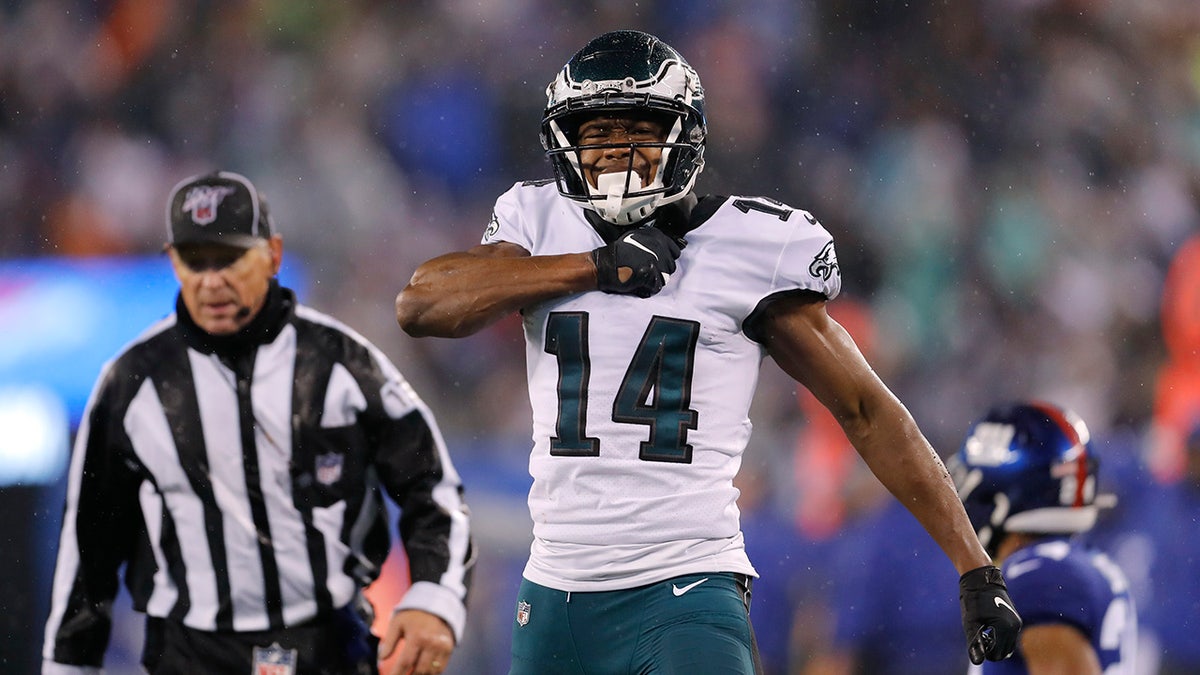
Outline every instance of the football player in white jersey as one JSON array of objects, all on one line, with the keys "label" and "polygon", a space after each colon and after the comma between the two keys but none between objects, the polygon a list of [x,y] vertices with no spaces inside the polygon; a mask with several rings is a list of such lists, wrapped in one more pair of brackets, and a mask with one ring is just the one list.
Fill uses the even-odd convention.
[{"label": "football player in white jersey", "polygon": [[1012,653],[1020,626],[1000,575],[979,543],[945,468],[901,402],[880,381],[844,329],[828,316],[824,307],[840,290],[840,272],[830,234],[807,212],[763,197],[696,197],[692,189],[705,160],[704,94],[697,75],[678,52],[650,34],[625,30],[602,34],[577,52],[550,83],[541,137],[557,179],[517,183],[499,198],[480,245],[425,261],[396,299],[397,321],[410,336],[468,336],[516,311],[523,317],[533,428],[529,505],[535,532],[513,623],[512,673],[755,672],[756,651],[748,617],[751,579],[757,575],[744,551],[734,481],[751,429],[748,413],[761,360],[767,355],[830,408],[871,470],[912,511],[961,573],[960,600],[972,659],[1002,659]]}]

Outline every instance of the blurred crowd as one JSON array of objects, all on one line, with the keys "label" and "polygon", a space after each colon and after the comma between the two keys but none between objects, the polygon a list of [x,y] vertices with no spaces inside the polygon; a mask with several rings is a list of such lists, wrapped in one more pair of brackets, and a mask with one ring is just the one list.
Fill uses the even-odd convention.
[{"label": "blurred crowd", "polygon": [[[706,86],[709,139],[700,193],[763,195],[811,211],[835,237],[845,286],[832,306],[941,453],[954,452],[972,418],[996,400],[1037,397],[1075,409],[1114,455],[1130,510],[1147,484],[1174,485],[1183,473],[1184,439],[1200,415],[1200,398],[1166,401],[1160,382],[1174,361],[1178,380],[1200,390],[1187,321],[1200,322],[1195,306],[1182,310],[1183,342],[1164,340],[1164,291],[1172,263],[1200,229],[1200,4],[1193,0],[759,0],[352,0],[0,0],[0,258],[156,253],[165,239],[164,196],[180,178],[215,167],[244,173],[265,193],[290,255],[304,260],[312,283],[306,301],[354,326],[390,354],[435,411],[463,467],[486,555],[492,546],[498,567],[524,557],[524,513],[503,497],[520,496],[529,420],[520,325],[511,320],[466,340],[410,340],[395,326],[391,302],[420,260],[479,241],[495,197],[515,181],[551,176],[537,139],[546,83],[575,50],[600,31],[632,27],[658,35],[686,55]],[[868,626],[853,632],[822,597],[868,582],[869,573],[838,588],[826,575],[837,556],[885,565],[898,544],[887,503],[804,393],[768,366],[753,413],[756,426],[745,474],[748,544],[765,577],[754,602],[789,621],[762,638],[780,672],[853,666],[822,655],[838,630],[867,639]],[[477,641],[454,665],[469,673],[507,647],[508,590],[483,584],[476,610]],[[1151,564],[1135,517],[1114,518],[1106,536]],[[934,551],[913,569],[935,588],[953,588],[953,571]],[[471,475],[487,475],[491,482],[473,493]]]}]

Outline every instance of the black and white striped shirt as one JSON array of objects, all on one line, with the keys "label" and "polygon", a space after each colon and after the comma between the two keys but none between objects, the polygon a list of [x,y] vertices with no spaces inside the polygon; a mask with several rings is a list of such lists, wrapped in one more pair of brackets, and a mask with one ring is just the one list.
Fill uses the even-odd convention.
[{"label": "black and white striped shirt", "polygon": [[296,302],[291,292],[272,283],[267,305],[247,328],[234,337],[212,337],[196,327],[181,304],[106,364],[91,396],[75,442],[50,612],[45,634],[44,659],[57,663],[100,666],[110,633],[109,608],[116,593],[121,564],[135,609],[206,631],[259,631],[293,626],[342,607],[377,575],[390,547],[384,492],[400,507],[399,529],[413,583],[399,606],[426,610],[444,618],[461,640],[473,553],[461,484],[431,412],[384,354],[344,324]]}]

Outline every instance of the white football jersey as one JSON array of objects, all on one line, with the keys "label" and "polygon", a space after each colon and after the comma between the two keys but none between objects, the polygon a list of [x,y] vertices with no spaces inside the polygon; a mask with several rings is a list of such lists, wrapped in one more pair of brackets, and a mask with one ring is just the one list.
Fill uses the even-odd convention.
[{"label": "white football jersey", "polygon": [[[533,444],[529,467],[533,482],[528,501],[535,534],[524,576],[533,582],[565,591],[594,591],[630,588],[689,573],[726,571],[756,575],[744,550],[733,483],[752,428],[748,413],[765,350],[743,332],[743,322],[766,296],[801,288],[834,297],[841,287],[831,236],[810,214],[764,198],[728,197],[704,222],[689,232],[676,270],[659,294],[646,298],[595,291],[560,297],[523,310],[529,389],[533,415]],[[606,244],[578,205],[560,196],[554,183],[518,183],[499,198],[482,243],[511,242],[537,256],[590,251]]]}]

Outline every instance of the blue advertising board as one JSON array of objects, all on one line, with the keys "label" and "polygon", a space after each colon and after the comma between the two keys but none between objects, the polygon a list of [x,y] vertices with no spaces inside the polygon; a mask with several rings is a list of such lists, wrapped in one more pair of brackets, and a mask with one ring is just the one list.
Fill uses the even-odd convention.
[{"label": "blue advertising board", "polygon": [[[0,436],[0,486],[17,483],[34,484],[55,481],[65,467],[68,435],[78,424],[93,385],[104,363],[154,322],[172,312],[179,287],[168,260],[161,254],[125,257],[12,259],[0,262],[0,420],[7,432]],[[295,255],[288,255],[280,272],[280,281],[303,297],[306,281],[302,263]]]}]

